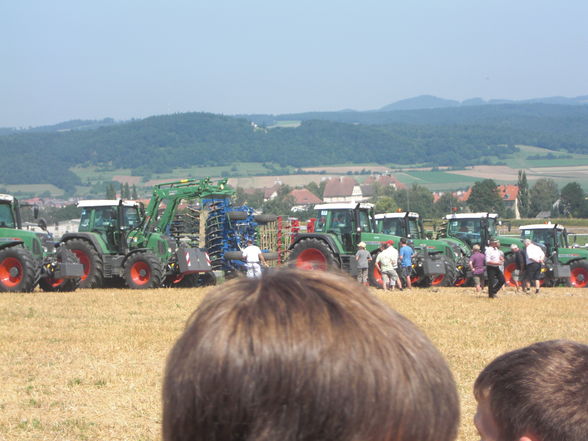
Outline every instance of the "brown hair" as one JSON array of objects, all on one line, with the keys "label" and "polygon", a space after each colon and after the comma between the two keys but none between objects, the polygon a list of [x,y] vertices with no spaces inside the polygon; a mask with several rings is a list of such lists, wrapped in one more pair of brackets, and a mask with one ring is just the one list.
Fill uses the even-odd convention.
[{"label": "brown hair", "polygon": [[487,399],[492,414],[501,435],[501,439],[508,440],[516,439],[527,434],[533,434],[543,441],[588,441],[588,345],[562,340],[554,340],[534,344],[502,355],[490,363],[479,375],[474,386],[474,393],[477,400]]},{"label": "brown hair", "polygon": [[283,269],[271,271],[258,280],[241,278],[225,284],[211,292],[197,309],[169,355],[163,386],[163,436],[166,441],[448,441],[455,439],[459,414],[458,396],[451,373],[440,353],[418,328],[349,278],[325,272]]}]

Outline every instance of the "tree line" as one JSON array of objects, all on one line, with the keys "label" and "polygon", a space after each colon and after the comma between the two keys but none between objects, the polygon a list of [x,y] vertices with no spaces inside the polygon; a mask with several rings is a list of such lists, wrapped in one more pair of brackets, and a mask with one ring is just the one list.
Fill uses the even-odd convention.
[{"label": "tree line", "polygon": [[588,153],[588,106],[551,106],[542,104],[483,106],[479,108],[439,109],[404,112],[372,112],[380,114],[395,114],[387,119],[372,121],[373,115],[363,116],[358,122],[345,120],[347,112],[341,112],[337,121],[320,118],[305,120],[299,127],[266,129],[245,119],[204,113],[188,113],[153,117],[116,124],[98,126],[94,129],[59,132],[40,132],[10,133],[0,136],[0,151],[7,165],[0,170],[0,184],[53,184],[73,195],[76,186],[81,184],[79,177],[70,170],[74,166],[104,166],[112,168],[131,168],[133,175],[146,177],[186,166],[217,166],[245,162],[274,163],[282,167],[302,167],[349,163],[373,162],[385,164],[461,167],[468,165],[505,163],[509,155],[517,151],[516,144],[536,145],[569,152]]}]

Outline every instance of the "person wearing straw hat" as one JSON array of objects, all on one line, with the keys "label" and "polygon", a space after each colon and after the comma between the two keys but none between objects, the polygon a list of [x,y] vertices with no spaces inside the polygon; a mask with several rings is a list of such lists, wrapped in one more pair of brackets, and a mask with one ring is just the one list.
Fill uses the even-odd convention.
[{"label": "person wearing straw hat", "polygon": [[357,262],[357,266],[358,272],[357,277],[357,281],[363,285],[368,286],[368,273],[369,263],[372,259],[371,255],[366,249],[366,245],[363,241],[358,244],[358,250],[356,253],[355,258]]}]

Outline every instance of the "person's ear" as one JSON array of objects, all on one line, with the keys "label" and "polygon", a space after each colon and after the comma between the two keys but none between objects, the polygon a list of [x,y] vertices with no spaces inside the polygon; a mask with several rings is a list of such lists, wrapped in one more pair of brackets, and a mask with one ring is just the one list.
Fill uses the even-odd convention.
[{"label": "person's ear", "polygon": [[535,436],[528,434],[519,438],[518,441],[541,441],[540,439],[535,437]]}]

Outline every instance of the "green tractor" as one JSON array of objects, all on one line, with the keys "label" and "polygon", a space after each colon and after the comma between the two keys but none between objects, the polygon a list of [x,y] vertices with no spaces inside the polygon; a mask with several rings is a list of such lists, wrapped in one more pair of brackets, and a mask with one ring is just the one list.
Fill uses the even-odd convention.
[{"label": "green tractor", "polygon": [[156,185],[146,211],[136,202],[117,200],[95,201],[82,201],[77,205],[82,208],[79,232],[65,234],[61,241],[77,256],[85,268],[80,287],[91,288],[104,286],[106,280],[125,283],[130,289],[156,288],[162,286],[192,286],[215,283],[210,261],[206,253],[195,245],[191,239],[173,233],[179,221],[178,216],[180,204],[184,202],[194,202],[206,197],[223,197],[233,194],[233,190],[226,186],[226,179],[215,183],[208,178],[200,180],[189,179]]},{"label": "green tractor", "polygon": [[[304,269],[327,270],[331,268],[336,268],[355,276],[357,272],[357,264],[354,257],[357,250],[357,244],[362,241],[366,243],[366,248],[372,255],[371,267],[369,272],[370,282],[373,286],[382,286],[381,276],[374,264],[375,258],[380,251],[381,243],[390,240],[394,240],[397,247],[400,237],[377,232],[374,220],[372,204],[348,202],[350,203],[338,203],[320,204],[315,206],[315,220],[306,231],[297,233],[293,236],[289,251],[288,261],[290,265]],[[423,278],[433,278],[446,273],[446,266],[443,260],[430,258],[423,267]]]},{"label": "green tractor", "polygon": [[[529,239],[543,248],[546,256],[545,264],[542,270],[543,276],[543,284],[551,286],[562,285],[584,288],[588,286],[588,250],[570,247],[568,240],[569,235],[565,227],[558,224],[547,223],[545,224],[535,224],[520,226],[520,240]],[[505,265],[505,278],[510,285],[514,285],[512,274],[515,268],[513,260],[507,258]]]},{"label": "green tractor", "polygon": [[[19,203],[17,199],[10,195],[1,194],[0,199],[0,291],[17,292],[32,292],[38,284],[44,291],[73,291],[77,288],[82,272],[82,267],[73,254],[61,246],[56,248],[51,236],[46,233],[38,233],[31,231],[23,230]],[[45,222],[40,220],[39,225],[46,230]]]},{"label": "green tractor", "polygon": [[[458,213],[450,214],[445,216],[443,225],[437,235],[437,239],[446,241],[458,246],[467,258],[471,255],[473,245],[479,245],[482,252],[484,252],[491,238],[497,238],[500,242],[500,248],[505,255],[506,260],[511,254],[511,250],[510,246],[514,243],[521,246],[522,244],[519,238],[508,236],[499,236],[497,228],[501,223],[497,214],[485,212],[477,213]],[[471,278],[469,267],[465,265],[465,270],[458,278],[456,285],[462,285],[467,283]]]},{"label": "green tractor", "polygon": [[[395,242],[404,237],[412,241],[412,245],[416,252],[413,258],[413,276],[410,281],[415,285],[452,286],[464,272],[467,267],[466,256],[464,252],[457,244],[439,240],[433,240],[428,238],[425,232],[422,219],[418,213],[414,212],[402,211],[375,215],[376,228],[378,232],[395,236]],[[430,276],[425,269],[431,259],[442,260],[446,272]]]}]

